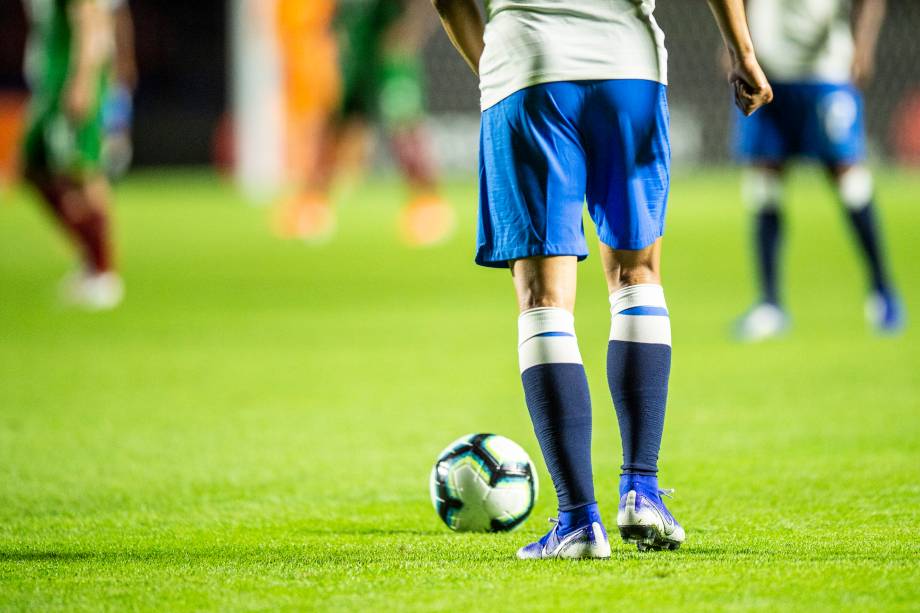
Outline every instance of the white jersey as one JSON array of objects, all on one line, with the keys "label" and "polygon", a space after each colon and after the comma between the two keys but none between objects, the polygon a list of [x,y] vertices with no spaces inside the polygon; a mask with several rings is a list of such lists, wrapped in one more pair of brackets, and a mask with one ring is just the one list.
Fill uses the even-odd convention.
[{"label": "white jersey", "polygon": [[487,0],[488,22],[485,33],[485,49],[479,66],[482,109],[486,109],[518,90],[541,83],[561,81],[613,79],[641,79],[667,83],[667,55],[664,45],[664,35],[653,16],[656,0]]},{"label": "white jersey", "polygon": [[770,79],[781,82],[816,82],[845,83],[850,81],[854,54],[854,43],[851,22],[851,0],[747,0],[747,11],[753,40],[759,61]]}]

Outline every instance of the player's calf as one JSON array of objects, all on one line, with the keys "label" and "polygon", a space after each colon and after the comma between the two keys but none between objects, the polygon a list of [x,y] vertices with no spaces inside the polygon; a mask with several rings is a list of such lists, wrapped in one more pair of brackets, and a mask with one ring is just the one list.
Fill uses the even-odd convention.
[{"label": "player's calf", "polygon": [[876,206],[874,200],[874,184],[870,171],[863,166],[858,165],[831,169],[836,185],[839,198],[847,213],[847,217],[866,265],[869,276],[870,293],[866,305],[866,316],[871,325],[881,333],[895,333],[903,327],[905,319],[903,307],[894,289],[882,245],[881,231],[876,216]]}]

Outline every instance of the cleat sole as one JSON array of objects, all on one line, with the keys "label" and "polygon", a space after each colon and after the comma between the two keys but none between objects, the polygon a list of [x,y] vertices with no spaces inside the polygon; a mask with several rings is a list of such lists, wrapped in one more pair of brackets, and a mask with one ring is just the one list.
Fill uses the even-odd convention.
[{"label": "cleat sole", "polygon": [[677,550],[682,543],[669,539],[661,534],[657,528],[653,526],[632,525],[630,526],[620,526],[619,530],[622,540],[628,544],[635,544],[639,551]]}]

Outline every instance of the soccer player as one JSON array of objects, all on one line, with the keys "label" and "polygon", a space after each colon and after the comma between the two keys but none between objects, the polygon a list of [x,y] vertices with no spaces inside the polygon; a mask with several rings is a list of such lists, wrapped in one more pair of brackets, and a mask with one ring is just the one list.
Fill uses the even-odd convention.
[{"label": "soccer player", "polygon": [[[586,202],[598,231],[602,263],[609,287],[612,322],[607,355],[608,381],[619,424],[623,453],[617,521],[622,538],[643,548],[676,549],[685,539],[684,531],[663,504],[657,474],[671,359],[671,330],[660,274],[661,239],[669,184],[669,138],[664,37],[653,17],[653,0],[494,0],[488,4],[488,26],[484,26],[475,0],[433,0],[451,40],[480,79],[482,95],[480,217],[476,261],[483,266],[510,267],[519,307],[519,364],[528,410],[559,501],[559,520],[543,538],[518,550],[519,558],[607,558],[611,550],[595,499],[591,458],[592,417],[588,386],[576,338],[574,322],[577,262],[588,255],[581,215]],[[771,99],[771,89],[756,60],[746,24],[742,0],[708,0],[732,58],[732,77],[737,105],[748,115]]]},{"label": "soccer player", "polygon": [[878,332],[893,333],[903,327],[904,313],[893,287],[875,211],[873,179],[865,164],[865,131],[863,123],[863,98],[858,88],[866,83],[874,71],[876,44],[885,11],[885,0],[747,0],[752,36],[766,72],[775,88],[775,104],[751,117],[739,117],[736,133],[738,155],[748,165],[744,180],[744,198],[753,215],[753,241],[760,300],[736,323],[737,338],[751,342],[781,335],[789,325],[780,290],[780,250],[784,232],[783,216],[784,176],[790,161],[797,156],[815,160],[824,166],[840,200],[868,270],[870,293],[865,315]]},{"label": "soccer player", "polygon": [[425,88],[421,50],[436,26],[426,0],[343,0],[338,3],[336,26],[339,36],[339,48],[343,91],[340,117],[336,121],[326,145],[327,162],[320,165],[315,180],[308,181],[315,196],[300,202],[301,235],[304,239],[327,234],[335,220],[328,196],[333,161],[344,159],[343,152],[349,148],[361,150],[369,122],[379,123],[387,137],[395,159],[408,185],[409,197],[399,223],[401,237],[412,246],[425,246],[439,243],[449,236],[454,226],[454,211],[440,194],[438,173],[423,124],[425,112]]},{"label": "soccer player", "polygon": [[63,297],[75,305],[95,310],[114,308],[121,300],[123,292],[122,282],[114,267],[109,211],[109,188],[101,167],[102,129],[101,107],[108,81],[112,39],[111,18],[106,0],[28,0],[26,5],[31,27],[26,59],[26,74],[31,92],[28,123],[23,148],[26,178],[36,187],[55,219],[78,246],[82,257],[82,269],[64,282]]}]

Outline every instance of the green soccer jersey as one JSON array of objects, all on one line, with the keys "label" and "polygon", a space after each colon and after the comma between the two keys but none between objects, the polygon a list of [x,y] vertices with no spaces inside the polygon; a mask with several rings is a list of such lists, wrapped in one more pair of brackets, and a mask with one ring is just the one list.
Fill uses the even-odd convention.
[{"label": "green soccer jersey", "polygon": [[25,0],[26,11],[29,19],[30,29],[25,68],[26,77],[33,94],[54,97],[60,96],[67,78],[71,56],[72,35],[68,12],[70,0]]},{"label": "green soccer jersey", "polygon": [[423,115],[425,106],[423,65],[419,57],[390,52],[383,46],[383,39],[387,31],[404,13],[407,0],[339,0],[336,18],[336,28],[341,42],[340,57],[344,84],[343,111],[345,115],[354,114],[376,117],[389,127],[396,127],[418,121]]},{"label": "green soccer jersey", "polygon": [[30,28],[25,64],[25,73],[31,92],[29,123],[23,144],[24,160],[28,168],[48,170],[55,174],[78,176],[96,172],[100,164],[102,133],[101,106],[109,78],[108,69],[100,70],[96,108],[80,125],[72,125],[63,110],[63,98],[72,63],[73,34],[69,12],[78,2],[98,2],[102,7],[109,8],[111,0],[24,0]]}]

